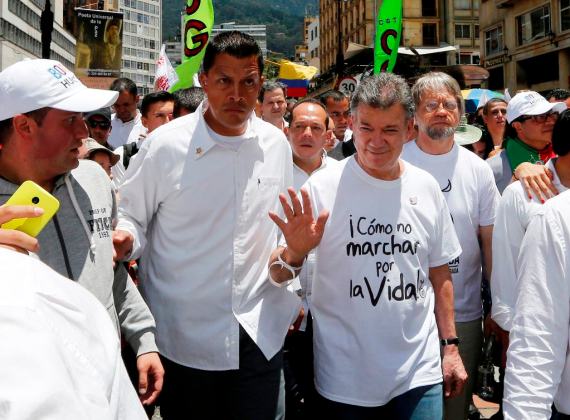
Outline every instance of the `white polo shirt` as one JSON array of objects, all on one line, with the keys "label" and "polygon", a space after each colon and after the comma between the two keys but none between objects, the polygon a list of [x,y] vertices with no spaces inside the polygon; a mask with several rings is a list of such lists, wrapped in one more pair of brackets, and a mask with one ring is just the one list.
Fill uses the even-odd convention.
[{"label": "white polo shirt", "polygon": [[0,364],[2,368],[0,384],[0,419],[31,419],[142,420],[147,418],[122,362],[119,339],[115,328],[105,309],[92,294],[78,284],[63,277],[37,259],[0,247],[0,265],[2,272],[0,284]]},{"label": "white polo shirt", "polygon": [[115,149],[127,143],[130,138],[138,139],[138,133],[140,133],[147,129],[142,124],[141,119],[142,115],[138,109],[136,115],[131,121],[125,122],[117,118],[116,114],[112,114],[111,119],[111,125],[112,129],[107,142]]},{"label": "white polo shirt", "polygon": [[[532,199],[528,198],[521,183],[515,181],[504,190],[497,212],[493,233],[493,262],[491,286],[492,296],[492,317],[502,329],[510,332],[518,288],[517,275],[519,271],[517,261],[522,241],[528,226],[533,216],[540,211],[543,205],[534,195]],[[554,165],[556,158],[549,160],[545,166],[552,171],[554,177],[552,181],[560,193],[568,190],[560,181]]]},{"label": "white polo shirt", "polygon": [[283,132],[251,114],[246,133],[237,139],[242,141],[237,149],[213,140],[202,114],[204,109],[202,104],[195,113],[176,119],[152,132],[128,170],[129,175],[120,188],[119,222],[117,228],[131,232],[136,237],[132,257],[142,255],[141,274],[141,290],[157,322],[157,343],[161,354],[179,364],[205,370],[227,370],[239,368],[239,324],[248,333],[268,359],[277,353],[282,345],[289,326],[299,313],[300,301],[293,291],[273,286],[268,280],[268,263],[271,252],[277,246],[278,228],[268,217],[268,212],[280,210],[278,195],[293,184],[291,150]]}]

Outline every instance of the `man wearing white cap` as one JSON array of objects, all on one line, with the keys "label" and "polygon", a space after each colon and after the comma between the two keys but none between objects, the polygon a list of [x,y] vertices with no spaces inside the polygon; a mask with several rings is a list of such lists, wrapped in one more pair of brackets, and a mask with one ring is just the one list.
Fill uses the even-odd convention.
[{"label": "man wearing white cap", "polygon": [[432,72],[420,77],[412,89],[416,109],[415,114],[418,131],[417,139],[405,145],[402,155],[403,159],[433,175],[438,182],[448,205],[463,254],[448,263],[453,279],[456,329],[459,341],[459,351],[469,377],[463,394],[445,401],[445,418],[452,420],[466,419],[477,372],[477,366],[482,344],[482,318],[481,289],[482,271],[488,279],[491,272],[491,241],[496,209],[499,197],[490,169],[479,157],[457,144],[458,140],[464,142],[467,133],[463,127],[457,132],[464,105],[459,85],[452,77],[444,73]]},{"label": "man wearing white cap", "polygon": [[524,162],[546,164],[550,158],[554,157],[551,144],[552,131],[559,114],[566,108],[566,103],[550,103],[538,93],[533,91],[525,91],[517,94],[509,102],[507,108],[507,121],[511,126],[512,130],[505,133],[504,150],[500,153],[487,160],[487,162],[493,171],[497,187],[501,193],[509,185],[518,166]]},{"label": "man wearing white cap", "polygon": [[38,257],[61,274],[87,288],[104,305],[115,324],[138,355],[139,389],[143,403],[150,403],[156,398],[162,386],[162,366],[158,357],[154,336],[155,324],[152,315],[132,282],[120,268],[113,270],[113,247],[111,239],[113,221],[116,211],[116,204],[107,175],[96,163],[86,160],[78,161],[79,149],[88,133],[81,113],[111,105],[118,97],[116,92],[86,88],[72,72],[55,60],[24,60],[9,67],[0,74],[0,152],[0,203],[5,202],[24,180],[32,180],[54,195],[61,202],[59,211],[38,236],[40,247]]}]

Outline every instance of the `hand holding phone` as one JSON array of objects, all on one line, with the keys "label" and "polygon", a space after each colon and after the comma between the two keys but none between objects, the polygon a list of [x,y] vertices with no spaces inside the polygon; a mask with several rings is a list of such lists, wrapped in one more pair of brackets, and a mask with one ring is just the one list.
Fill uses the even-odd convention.
[{"label": "hand holding phone", "polygon": [[21,217],[4,222],[1,226],[2,229],[8,229],[17,230],[26,233],[31,236],[36,237],[59,209],[59,201],[44,189],[32,181],[25,181],[8,200],[5,204],[7,206],[29,206],[43,208],[43,214],[39,215],[35,214],[34,217]]}]

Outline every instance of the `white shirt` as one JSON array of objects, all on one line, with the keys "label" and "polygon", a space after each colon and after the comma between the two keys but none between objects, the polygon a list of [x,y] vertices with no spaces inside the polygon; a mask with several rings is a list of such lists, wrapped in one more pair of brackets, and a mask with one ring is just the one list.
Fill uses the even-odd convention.
[{"label": "white shirt", "polygon": [[52,420],[71,419],[114,420],[146,419],[145,413],[127,374],[121,358],[120,345],[116,331],[105,309],[92,294],[74,282],[62,277],[37,259],[0,247],[0,264],[2,271],[0,286],[0,362],[2,369],[0,384],[0,419],[39,419]]},{"label": "white shirt", "polygon": [[485,162],[472,152],[454,143],[450,152],[440,155],[433,155],[423,152],[414,140],[405,144],[402,155],[403,159],[427,171],[437,180],[446,199],[463,252],[461,256],[449,262],[454,288],[455,316],[456,322],[469,322],[482,317],[481,292],[482,262],[478,235],[479,227],[493,225],[500,196],[496,187],[492,171]]},{"label": "white shirt", "polygon": [[384,181],[371,177],[359,166],[354,157],[350,157],[311,176],[305,185],[311,197],[315,214],[327,208],[330,212],[322,240],[316,250],[316,262],[311,301],[314,325],[315,384],[319,393],[329,400],[360,406],[380,406],[411,389],[440,382],[442,378],[438,333],[434,312],[434,292],[428,277],[429,268],[445,264],[461,252],[444,199],[435,180],[427,173],[405,162],[402,177],[393,181]]},{"label": "white shirt", "polygon": [[111,125],[112,129],[107,142],[115,149],[127,143],[129,138],[132,134],[135,141],[138,137],[138,134],[146,130],[141,121],[141,113],[137,109],[135,118],[127,122],[124,122],[117,117],[116,114],[112,114],[111,119]]},{"label": "white shirt", "polygon": [[201,105],[195,113],[177,119],[155,130],[144,143],[120,190],[119,222],[117,228],[131,232],[135,239],[132,256],[136,258],[144,251],[141,267],[141,289],[157,322],[157,343],[161,354],[179,364],[205,370],[239,369],[239,324],[243,327],[268,359],[278,352],[290,325],[299,313],[300,300],[292,291],[274,286],[268,281],[268,263],[271,251],[277,246],[277,226],[268,218],[268,211],[279,211],[278,194],[293,184],[291,150],[283,132],[252,115],[242,144],[237,151],[219,145],[210,138]]},{"label": "white shirt", "polygon": [[[510,331],[512,324],[513,311],[516,301],[518,286],[517,278],[518,270],[517,261],[521,244],[528,225],[535,214],[541,210],[543,204],[535,197],[529,200],[520,181],[508,186],[504,191],[497,212],[493,234],[493,267],[491,284],[492,298],[492,317],[498,325],[506,331]],[[549,160],[545,166],[552,171],[554,177],[552,181],[559,192],[568,190],[560,181],[554,165],[556,158]]]},{"label": "white shirt", "polygon": [[570,217],[570,192],[567,191],[545,202],[539,213],[530,222],[521,247],[518,262],[520,269],[518,278],[519,290],[510,337],[510,343],[507,356],[507,367],[505,379],[504,418],[508,420],[548,420],[551,416],[551,406],[553,402],[559,412],[570,416]]},{"label": "white shirt", "polygon": [[[111,167],[112,181],[113,190],[117,191],[123,183],[125,177],[126,169],[123,162],[124,150],[124,144],[114,150],[114,153],[118,155],[119,159],[117,163]],[[139,132],[137,138],[133,141],[137,143],[137,148],[140,149],[144,140],[145,140],[147,136],[147,131],[145,127],[144,132],[145,133]],[[134,160],[138,154],[131,156],[129,163],[129,168]],[[125,144],[129,144],[132,142],[130,140]]]},{"label": "white shirt", "polygon": [[[309,310],[309,305],[311,294],[311,286],[315,262],[315,252],[310,252],[298,276],[292,284],[291,287],[301,295],[303,307],[305,315],[299,328],[301,331],[305,331]],[[322,170],[329,167],[338,165],[339,161],[329,157],[323,152],[321,166],[310,174],[308,174],[294,163],[293,166],[294,187],[297,192],[309,178],[309,177]]]}]

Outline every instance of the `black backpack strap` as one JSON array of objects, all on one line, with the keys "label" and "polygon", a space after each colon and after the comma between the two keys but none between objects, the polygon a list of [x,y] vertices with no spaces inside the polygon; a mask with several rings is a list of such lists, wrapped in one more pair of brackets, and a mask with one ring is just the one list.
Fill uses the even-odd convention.
[{"label": "black backpack strap", "polygon": [[123,151],[123,163],[125,170],[129,167],[130,160],[139,150],[136,143],[132,142],[125,145],[124,144]]}]

